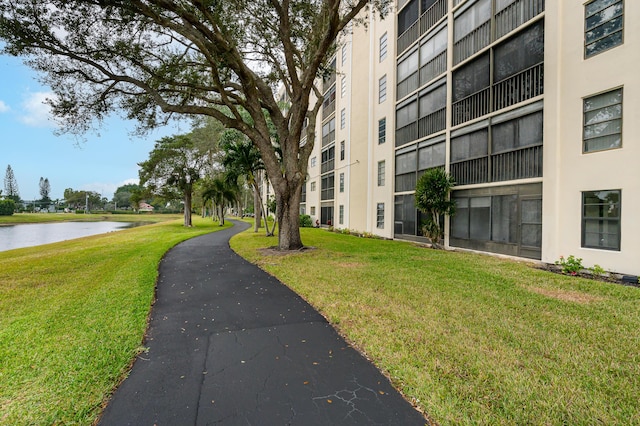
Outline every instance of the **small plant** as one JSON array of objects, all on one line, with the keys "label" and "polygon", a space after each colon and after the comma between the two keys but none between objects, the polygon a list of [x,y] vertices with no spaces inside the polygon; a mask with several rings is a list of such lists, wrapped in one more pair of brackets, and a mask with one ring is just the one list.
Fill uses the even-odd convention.
[{"label": "small plant", "polygon": [[312,227],[313,225],[313,223],[311,218],[309,215],[303,214],[304,215],[300,215],[300,227]]},{"label": "small plant", "polygon": [[577,258],[571,254],[569,257],[565,259],[564,256],[560,256],[559,260],[554,263],[562,267],[562,272],[566,274],[574,275],[575,277],[579,271],[583,269],[582,258]]},{"label": "small plant", "polygon": [[589,270],[594,277],[603,277],[606,272],[600,265],[596,264],[593,267],[589,268]]}]

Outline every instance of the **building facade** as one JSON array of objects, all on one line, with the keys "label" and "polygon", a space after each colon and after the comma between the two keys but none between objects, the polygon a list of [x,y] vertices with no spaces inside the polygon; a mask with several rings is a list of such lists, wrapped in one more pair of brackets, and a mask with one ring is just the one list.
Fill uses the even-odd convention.
[{"label": "building facade", "polygon": [[371,19],[367,27],[357,26],[342,38],[334,59],[336,74],[324,82],[324,103],[316,128],[322,129],[311,157],[302,210],[325,225],[367,232],[388,238],[422,240],[421,215],[413,201],[416,180],[428,169],[441,166],[453,176],[457,184],[451,195],[457,205],[457,215],[446,219],[445,246],[541,260],[552,263],[561,256],[576,255],[587,266],[599,265],[610,272],[639,274],[640,222],[634,215],[640,208],[640,145],[636,141],[640,124],[640,82],[634,75],[634,66],[640,65],[640,30],[628,24],[640,15],[640,3],[627,0],[567,0],[552,2],[541,0],[398,0],[394,12],[383,21]]}]

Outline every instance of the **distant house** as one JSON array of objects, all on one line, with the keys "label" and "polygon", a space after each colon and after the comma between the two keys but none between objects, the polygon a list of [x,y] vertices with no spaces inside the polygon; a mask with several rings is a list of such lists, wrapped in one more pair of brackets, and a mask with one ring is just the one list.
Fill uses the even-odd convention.
[{"label": "distant house", "polygon": [[154,211],[154,207],[148,203],[142,202],[139,204],[139,211],[142,212],[152,212]]}]

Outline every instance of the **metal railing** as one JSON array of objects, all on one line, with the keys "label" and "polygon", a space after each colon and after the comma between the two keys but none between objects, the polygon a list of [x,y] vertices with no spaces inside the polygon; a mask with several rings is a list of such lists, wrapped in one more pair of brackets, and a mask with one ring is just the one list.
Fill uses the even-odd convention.
[{"label": "metal railing", "polygon": [[500,38],[544,11],[545,7],[545,3],[544,0],[517,0],[504,9],[495,14],[495,33],[496,40]]},{"label": "metal railing", "polygon": [[418,139],[423,137],[437,132],[442,130],[446,128],[446,107],[424,117],[421,117],[418,121]]},{"label": "metal railing", "polygon": [[541,62],[512,76],[493,85],[493,104],[494,110],[498,110],[532,98],[543,94],[544,84],[544,63]]},{"label": "metal railing", "polygon": [[452,104],[452,125],[457,125],[482,116],[489,113],[491,110],[490,96],[491,92],[490,87],[487,87],[475,93]]},{"label": "metal railing", "polygon": [[336,159],[332,158],[331,159],[321,164],[321,173],[323,174],[330,171],[334,170],[335,166],[335,160]]},{"label": "metal railing", "polygon": [[454,43],[453,52],[454,65],[459,63],[490,44],[491,40],[491,30],[490,32],[491,21],[489,20],[482,24],[471,32],[458,41]]},{"label": "metal railing", "polygon": [[331,130],[327,135],[323,136],[322,141],[322,145],[323,147],[335,141],[335,130]]},{"label": "metal railing", "polygon": [[420,68],[420,85],[425,84],[446,71],[447,65],[447,54],[446,50],[435,57],[430,61]]},{"label": "metal railing", "polygon": [[450,164],[450,172],[454,179],[455,179],[456,185],[463,185],[480,183],[484,183],[488,182],[488,157],[483,157]]},{"label": "metal railing", "polygon": [[410,142],[418,138],[418,122],[414,122],[396,130],[396,147],[401,146]]},{"label": "metal railing", "polygon": [[422,35],[425,33],[447,14],[448,5],[447,7],[448,0],[438,0],[428,9],[406,30],[402,34],[398,36],[397,43],[397,53],[398,55],[406,49]]},{"label": "metal railing", "polygon": [[418,70],[408,77],[397,84],[396,92],[397,94],[397,99],[401,99],[408,94],[416,90],[419,86],[419,75]]},{"label": "metal railing", "polygon": [[504,153],[493,155],[491,157],[491,182],[540,177],[542,176],[543,149],[542,145],[538,145]]},{"label": "metal railing", "polygon": [[323,104],[322,111],[322,118],[323,120],[330,116],[331,114],[335,112],[335,107],[336,103],[335,99],[327,104]]}]

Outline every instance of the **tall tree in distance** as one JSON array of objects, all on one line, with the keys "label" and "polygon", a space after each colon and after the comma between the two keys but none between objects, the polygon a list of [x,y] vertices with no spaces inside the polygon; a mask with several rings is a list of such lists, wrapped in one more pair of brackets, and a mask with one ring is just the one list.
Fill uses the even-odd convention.
[{"label": "tall tree in distance", "polygon": [[196,146],[190,135],[180,135],[178,136],[166,137],[156,142],[154,149],[150,153],[148,160],[138,164],[140,168],[139,172],[140,184],[146,187],[153,194],[168,200],[182,199],[184,203],[184,226],[192,226],[191,214],[193,187],[196,182],[202,178],[211,158],[206,151]]},{"label": "tall tree in distance", "polygon": [[40,177],[39,185],[40,201],[42,207],[47,208],[51,202],[50,198],[50,194],[51,188],[48,178]]},{"label": "tall tree in distance", "polygon": [[[0,0],[0,39],[5,42],[4,52],[26,58],[26,63],[39,72],[55,94],[50,100],[55,116],[61,119],[66,130],[83,133],[118,108],[129,118],[137,120],[143,130],[156,127],[175,114],[210,116],[247,136],[259,149],[276,196],[279,246],[283,250],[302,248],[299,227],[299,207],[302,187],[307,176],[307,163],[315,142],[315,121],[323,101],[319,79],[328,72],[328,58],[335,50],[337,36],[353,22],[368,22],[366,13],[386,16],[392,0],[257,0],[253,1],[79,0]],[[277,156],[268,122],[274,126],[282,156]],[[282,109],[278,90],[281,85],[288,105]]]},{"label": "tall tree in distance", "polygon": [[20,198],[18,184],[14,174],[13,170],[9,164],[6,170],[4,181],[4,192],[6,198],[11,199],[16,203],[20,203]]}]

